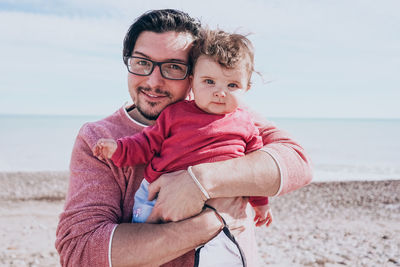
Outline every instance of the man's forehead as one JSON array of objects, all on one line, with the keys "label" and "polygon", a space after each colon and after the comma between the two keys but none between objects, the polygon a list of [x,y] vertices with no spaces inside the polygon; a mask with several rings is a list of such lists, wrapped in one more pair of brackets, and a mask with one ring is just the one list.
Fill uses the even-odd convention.
[{"label": "man's forehead", "polygon": [[183,33],[176,33],[172,39],[169,43],[171,49],[180,49],[184,48],[185,49],[192,45],[194,40],[193,36],[189,33],[181,32]]},{"label": "man's forehead", "polygon": [[158,33],[146,31],[140,34],[136,42],[133,52],[133,54],[138,53],[146,55],[152,59],[157,60],[162,60],[173,59],[182,60],[186,61],[194,39],[190,33],[182,32],[179,33],[171,31],[171,32]]}]

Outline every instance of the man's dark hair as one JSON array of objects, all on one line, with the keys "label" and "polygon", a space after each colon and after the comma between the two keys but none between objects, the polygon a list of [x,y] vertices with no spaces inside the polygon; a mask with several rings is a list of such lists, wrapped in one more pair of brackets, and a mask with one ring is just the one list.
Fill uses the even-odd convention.
[{"label": "man's dark hair", "polygon": [[126,65],[129,56],[131,56],[137,39],[140,34],[144,31],[149,31],[157,33],[162,33],[170,31],[179,32],[186,32],[192,34],[195,40],[198,37],[201,25],[199,21],[191,17],[186,13],[178,10],[170,9],[163,9],[161,10],[151,10],[145,13],[135,20],[135,21],[130,27],[126,35],[124,40],[123,55],[123,59]]}]

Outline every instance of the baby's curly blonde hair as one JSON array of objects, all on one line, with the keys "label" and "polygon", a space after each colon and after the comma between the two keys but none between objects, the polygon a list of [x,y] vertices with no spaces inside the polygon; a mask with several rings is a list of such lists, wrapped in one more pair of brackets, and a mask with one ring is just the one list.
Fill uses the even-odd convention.
[{"label": "baby's curly blonde hair", "polygon": [[203,55],[207,56],[211,58],[227,69],[231,69],[236,67],[240,64],[245,64],[249,77],[249,86],[250,84],[251,77],[254,70],[254,49],[250,40],[245,35],[234,33],[228,33],[222,30],[211,30],[207,28],[202,30],[200,33],[200,37],[194,42],[190,54],[190,62],[192,66],[192,74],[193,72],[198,58]]}]

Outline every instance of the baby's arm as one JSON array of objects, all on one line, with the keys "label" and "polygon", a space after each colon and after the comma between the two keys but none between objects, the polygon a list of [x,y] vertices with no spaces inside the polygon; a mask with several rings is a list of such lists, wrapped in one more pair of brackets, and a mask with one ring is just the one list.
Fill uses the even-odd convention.
[{"label": "baby's arm", "polygon": [[117,143],[115,140],[111,139],[108,139],[102,138],[98,140],[96,144],[93,148],[93,154],[100,159],[111,159],[117,148]]},{"label": "baby's arm", "polygon": [[256,226],[259,227],[265,224],[267,228],[268,227],[269,227],[272,222],[272,218],[273,219],[271,210],[268,204],[266,205],[258,206],[254,206],[255,214],[254,221],[256,222]]}]

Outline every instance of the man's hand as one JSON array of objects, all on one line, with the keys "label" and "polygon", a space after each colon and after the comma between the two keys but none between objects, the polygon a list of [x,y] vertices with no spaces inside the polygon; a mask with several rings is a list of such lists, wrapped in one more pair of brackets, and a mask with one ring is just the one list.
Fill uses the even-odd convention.
[{"label": "man's hand", "polygon": [[233,234],[236,235],[244,231],[245,224],[247,216],[246,210],[248,201],[247,198],[237,197],[231,197],[229,198],[218,198],[207,200],[207,204],[215,208],[219,214],[223,217],[227,225]]},{"label": "man's hand", "polygon": [[115,140],[111,139],[108,139],[102,138],[98,140],[96,144],[92,149],[94,156],[98,157],[100,159],[111,159],[112,156],[117,149],[117,144]]},{"label": "man's hand", "polygon": [[174,222],[189,218],[200,213],[204,205],[204,202],[202,193],[190,176],[187,171],[176,171],[178,172],[169,173],[161,175],[157,180],[150,184],[148,188],[149,192],[149,201],[158,198],[152,212],[147,221],[150,222],[157,222],[161,221],[165,222],[174,221]]}]

